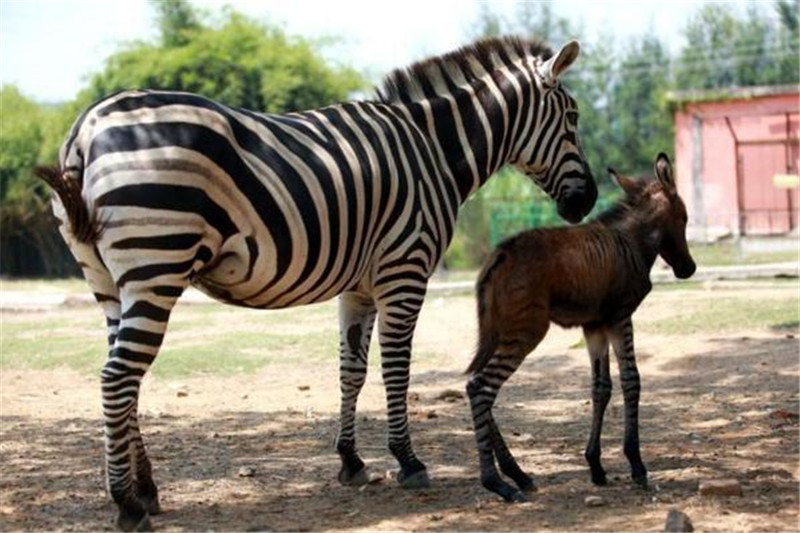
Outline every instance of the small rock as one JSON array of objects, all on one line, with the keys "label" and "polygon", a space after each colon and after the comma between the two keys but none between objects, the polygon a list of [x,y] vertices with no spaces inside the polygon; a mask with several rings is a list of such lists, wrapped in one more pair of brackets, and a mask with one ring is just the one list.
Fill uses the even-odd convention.
[{"label": "small rock", "polygon": [[443,515],[434,514],[430,516],[430,521],[440,521],[444,519]]},{"label": "small rock", "polygon": [[692,522],[688,516],[684,513],[675,509],[671,509],[668,513],[665,524],[664,531],[666,533],[689,533],[694,531]]},{"label": "small rock", "polygon": [[221,435],[217,432],[213,432],[209,434],[210,439],[211,438],[219,438],[220,436]]},{"label": "small rock", "polygon": [[438,418],[438,414],[433,410],[426,412],[426,418],[429,419],[433,419]]},{"label": "small rock", "polygon": [[601,496],[591,495],[593,496],[587,496],[584,500],[585,505],[588,507],[597,507],[604,506],[606,502]]},{"label": "small rock", "polygon": [[187,397],[188,395],[188,390],[184,389],[180,389],[176,391],[176,396],[179,397]]},{"label": "small rock", "polygon": [[734,479],[719,479],[715,480],[704,480],[699,483],[699,491],[702,496],[742,496],[742,489],[740,483]]},{"label": "small rock", "polygon": [[255,469],[251,467],[241,467],[238,471],[238,476],[241,477],[254,477],[255,475]]},{"label": "small rock", "polygon": [[301,385],[297,387],[299,391],[306,391],[310,390],[310,386],[308,385]]},{"label": "small rock", "polygon": [[249,397],[249,395],[247,394],[243,394],[241,397],[241,399],[248,399]]},{"label": "small rock", "polygon": [[464,395],[461,391],[452,389],[448,389],[437,395],[436,399],[443,400],[450,403],[458,401],[458,400],[463,399]]},{"label": "small rock", "polygon": [[787,333],[785,336],[785,338],[790,339],[794,339],[795,337],[795,335],[791,333]]}]

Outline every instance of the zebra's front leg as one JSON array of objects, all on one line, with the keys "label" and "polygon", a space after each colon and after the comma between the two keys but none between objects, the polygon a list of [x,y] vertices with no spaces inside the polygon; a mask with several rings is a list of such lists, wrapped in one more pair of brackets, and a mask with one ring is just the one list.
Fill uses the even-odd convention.
[{"label": "zebra's front leg", "polygon": [[357,451],[355,439],[355,420],[357,400],[366,378],[369,344],[376,314],[374,302],[370,297],[352,292],[346,292],[339,297],[340,336],[340,379],[341,399],[340,428],[336,443],[336,448],[343,463],[337,479],[344,485],[363,485],[369,480],[365,466]]},{"label": "zebra's front leg", "polygon": [[615,352],[619,368],[621,386],[623,393],[625,411],[624,416],[625,420],[624,453],[631,465],[631,476],[634,482],[643,488],[648,488],[647,471],[641,459],[638,425],[638,411],[641,387],[640,378],[635,359],[633,332],[633,326],[630,316],[609,330],[609,336]]},{"label": "zebra's front leg", "polygon": [[381,353],[382,375],[385,388],[387,401],[388,435],[388,447],[398,462],[400,467],[397,479],[403,488],[426,488],[430,486],[430,482],[425,465],[415,456],[408,427],[407,404],[407,393],[409,385],[411,346],[416,323],[424,295],[415,289],[404,297],[402,291],[396,290],[390,291],[396,298],[389,302],[380,302],[379,330]]},{"label": "zebra's front leg", "polygon": [[590,357],[592,384],[592,398],[593,414],[590,434],[585,453],[585,457],[590,467],[592,482],[596,485],[607,485],[606,473],[601,463],[601,437],[604,415],[611,396],[612,386],[609,369],[608,339],[605,330],[601,327],[584,326],[584,336]]}]

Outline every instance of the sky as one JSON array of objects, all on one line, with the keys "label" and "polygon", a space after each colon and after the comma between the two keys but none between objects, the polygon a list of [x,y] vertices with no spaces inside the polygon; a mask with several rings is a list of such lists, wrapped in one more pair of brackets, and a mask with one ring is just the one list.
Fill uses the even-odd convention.
[{"label": "sky", "polygon": [[[342,43],[328,50],[326,54],[367,74],[372,81],[378,82],[383,73],[431,55],[443,53],[469,42],[469,29],[484,7],[505,17],[514,16],[514,0],[395,0],[390,2],[357,0],[230,0],[226,2],[211,0],[191,0],[192,4],[214,14],[225,4],[264,22],[280,24],[288,33],[313,38],[325,35],[343,38]],[[41,102],[57,102],[69,100],[84,86],[89,75],[102,69],[104,60],[125,41],[154,39],[157,34],[153,21],[153,9],[147,0],[0,0],[0,84],[14,83],[24,94]],[[552,4],[556,14],[581,23],[588,42],[610,32],[619,43],[646,31],[655,31],[672,52],[677,51],[683,43],[682,27],[704,0],[637,0],[560,0]],[[721,2],[732,9],[744,10],[749,0]],[[563,43],[548,43],[555,48]]]}]

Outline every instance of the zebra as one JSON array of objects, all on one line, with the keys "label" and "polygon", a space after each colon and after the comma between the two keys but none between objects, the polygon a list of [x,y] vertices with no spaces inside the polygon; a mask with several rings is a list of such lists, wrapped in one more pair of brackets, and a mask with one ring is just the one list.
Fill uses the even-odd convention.
[{"label": "zebra", "polygon": [[515,36],[484,40],[389,73],[373,100],[348,102],[302,112],[266,114],[226,106],[192,93],[149,90],[125,90],[95,103],[77,119],[59,153],[59,167],[40,167],[36,173],[54,189],[53,210],[63,235],[106,316],[109,352],[101,374],[105,431],[106,485],[119,510],[117,524],[122,530],[147,529],[161,508],[137,417],[140,382],[159,351],[173,306],[189,285],[224,303],[260,309],[292,307],[339,297],[340,335],[340,427],[335,446],[343,464],[337,478],[344,485],[359,485],[369,480],[355,441],[356,402],[366,377],[368,348],[374,324],[378,324],[382,374],[386,392],[389,448],[400,465],[397,479],[404,488],[429,487],[428,471],[412,450],[406,407],[412,337],[429,279],[452,237],[459,207],[498,169],[510,163],[531,177],[557,204],[560,215],[570,222],[580,221],[594,205],[597,191],[577,135],[578,105],[559,80],[579,54],[579,44],[572,40],[555,53],[544,44]]}]

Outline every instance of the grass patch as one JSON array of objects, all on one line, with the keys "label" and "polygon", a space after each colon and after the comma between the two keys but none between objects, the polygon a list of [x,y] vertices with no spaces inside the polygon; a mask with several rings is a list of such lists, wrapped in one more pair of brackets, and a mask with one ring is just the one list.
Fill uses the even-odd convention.
[{"label": "grass patch", "polygon": [[647,332],[668,335],[677,335],[715,332],[727,332],[740,330],[771,329],[792,323],[797,324],[798,313],[798,299],[790,298],[773,300],[736,298],[710,298],[702,300],[702,307],[678,308],[673,316],[655,321],[636,320],[637,329]]},{"label": "grass patch", "polygon": [[725,266],[741,264],[746,265],[793,261],[798,261],[798,253],[794,251],[760,252],[754,252],[746,253],[742,251],[739,244],[734,241],[724,241],[712,244],[690,243],[690,251],[698,266]]}]

